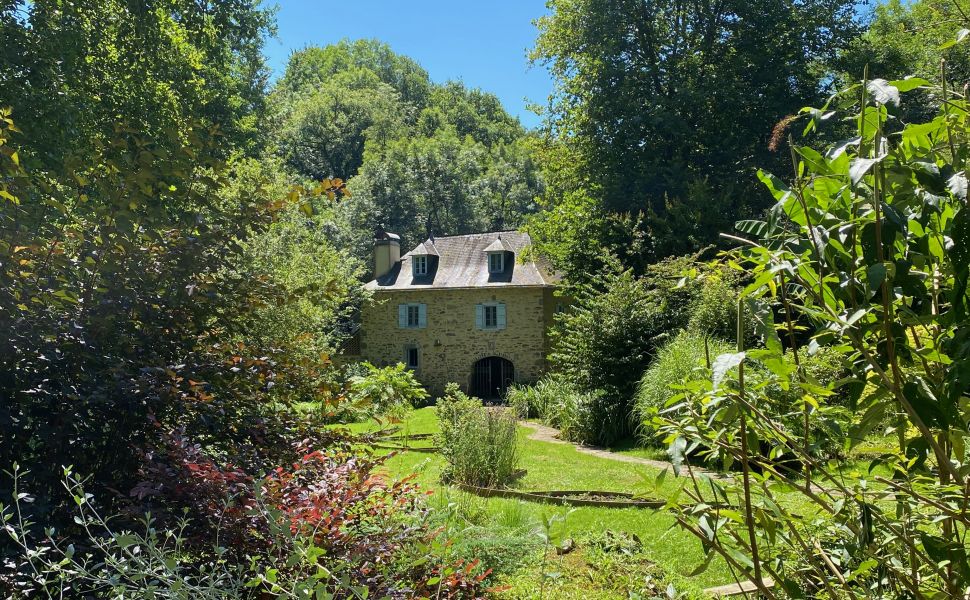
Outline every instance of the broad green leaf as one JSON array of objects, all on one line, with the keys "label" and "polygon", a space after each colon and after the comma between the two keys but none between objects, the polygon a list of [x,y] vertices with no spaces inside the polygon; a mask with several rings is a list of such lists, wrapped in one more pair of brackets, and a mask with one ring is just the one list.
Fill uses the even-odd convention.
[{"label": "broad green leaf", "polygon": [[812,173],[821,174],[830,174],[832,170],[823,156],[815,150],[807,146],[797,146],[796,151],[802,158],[809,168]]},{"label": "broad green leaf", "polygon": [[713,387],[715,391],[719,388],[728,372],[737,367],[745,360],[746,352],[739,352],[737,353],[728,353],[719,355],[713,362],[712,367],[712,377]]},{"label": "broad green leaf", "polygon": [[783,352],[781,342],[775,327],[773,312],[770,305],[763,300],[755,298],[748,297],[744,299],[748,307],[747,313],[754,327],[756,332],[764,341],[765,345],[769,351],[780,354]]},{"label": "broad green leaf", "polygon": [[843,140],[832,146],[826,153],[826,158],[833,160],[841,156],[851,147],[858,147],[861,140],[861,136],[855,136],[844,140]]},{"label": "broad green leaf", "polygon": [[768,230],[768,225],[765,221],[755,220],[744,220],[735,222],[735,227],[738,231],[752,235],[760,238],[764,237]]},{"label": "broad green leaf", "polygon": [[963,200],[967,200],[968,181],[966,175],[962,172],[954,175],[948,180],[947,185],[950,192],[955,196]]},{"label": "broad green leaf", "polygon": [[917,88],[930,85],[930,82],[922,78],[910,76],[903,79],[890,81],[889,84],[900,92],[907,92]]},{"label": "broad green leaf", "polygon": [[863,178],[880,160],[879,158],[856,158],[851,160],[849,173],[850,177],[850,181],[853,186],[858,184]]},{"label": "broad green leaf", "polygon": [[898,107],[900,100],[900,94],[899,90],[884,79],[875,79],[868,82],[867,87],[871,99],[875,102],[881,105],[886,105],[891,104]]},{"label": "broad green leaf", "polygon": [[941,50],[949,48],[964,41],[970,34],[970,29],[963,28],[958,31],[955,38],[944,43],[939,47]]}]

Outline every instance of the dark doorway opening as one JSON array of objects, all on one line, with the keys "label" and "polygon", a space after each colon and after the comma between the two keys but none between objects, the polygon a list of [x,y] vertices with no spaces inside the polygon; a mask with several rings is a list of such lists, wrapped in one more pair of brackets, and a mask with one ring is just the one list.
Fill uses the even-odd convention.
[{"label": "dark doorway opening", "polygon": [[471,390],[471,395],[487,400],[503,399],[508,388],[514,381],[514,368],[512,362],[500,357],[487,357],[476,362],[473,368]]}]

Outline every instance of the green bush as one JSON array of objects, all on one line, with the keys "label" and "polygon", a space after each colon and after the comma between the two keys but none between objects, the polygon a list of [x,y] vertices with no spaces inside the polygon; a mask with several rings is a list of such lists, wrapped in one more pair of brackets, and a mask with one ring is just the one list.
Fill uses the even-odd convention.
[{"label": "green bush", "polygon": [[[838,395],[828,399],[827,403],[830,407],[824,418],[816,416],[810,420],[809,439],[813,454],[817,457],[828,459],[840,456],[849,424],[849,416],[844,407],[844,402]],[[824,388],[829,388],[848,374],[843,354],[834,348],[823,346],[810,353],[804,350],[800,351],[799,358],[805,377],[810,384]],[[766,395],[772,400],[774,414],[780,415],[782,424],[793,437],[804,438],[804,412],[799,408],[802,392],[797,384],[796,374],[792,374],[787,390],[776,384],[769,385],[766,390]],[[794,355],[790,351],[785,354],[785,360],[794,366]],[[755,370],[755,377],[766,378],[768,373],[763,369]]]},{"label": "green bush", "polygon": [[559,429],[561,437],[566,440],[597,445],[607,445],[622,436],[627,427],[626,409],[615,404],[615,397],[610,397],[600,390],[589,392],[581,391],[576,383],[561,375],[551,374],[531,386],[515,386],[508,391],[507,402],[520,417],[538,418],[551,427]]},{"label": "green bush", "polygon": [[517,471],[519,456],[515,414],[505,410],[491,410],[484,407],[478,399],[471,398],[459,390],[457,384],[448,384],[445,395],[437,402],[436,411],[441,429],[439,440],[442,454],[448,463],[442,476],[445,481],[485,487],[496,487],[505,486],[513,480]]},{"label": "green bush", "polygon": [[692,332],[685,331],[676,337],[658,351],[657,357],[643,376],[639,383],[635,404],[635,412],[639,425],[637,433],[641,442],[647,445],[655,445],[660,443],[657,426],[654,421],[665,407],[668,400],[677,393],[671,386],[694,378],[710,376],[697,371],[707,371],[707,355],[712,360],[720,354],[733,351],[729,343]]},{"label": "green bush", "polygon": [[724,269],[712,269],[703,276],[703,278],[690,305],[690,317],[686,329],[702,335],[708,335],[724,339],[736,339],[737,303],[739,288],[735,272]]},{"label": "green bush", "polygon": [[555,372],[565,375],[580,392],[591,395],[580,407],[585,419],[592,420],[583,427],[601,444],[610,444],[633,433],[637,421],[633,410],[638,382],[652,361],[658,349],[686,328],[709,334],[733,335],[734,319],[732,312],[737,292],[739,276],[720,264],[700,262],[696,255],[665,260],[648,267],[643,277],[636,278],[631,271],[612,271],[599,276],[590,283],[567,290],[574,300],[571,310],[562,315],[552,333],[554,349],[549,357]]},{"label": "green bush", "polygon": [[412,372],[402,363],[392,366],[380,368],[366,362],[362,364],[367,370],[366,375],[353,376],[350,380],[350,398],[353,406],[362,408],[365,414],[378,414],[401,418],[419,402],[430,396],[415,378]]}]

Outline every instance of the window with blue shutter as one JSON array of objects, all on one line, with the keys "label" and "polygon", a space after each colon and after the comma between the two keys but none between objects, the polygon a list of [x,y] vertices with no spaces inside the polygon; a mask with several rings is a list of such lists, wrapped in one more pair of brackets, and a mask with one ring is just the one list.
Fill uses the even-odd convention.
[{"label": "window with blue shutter", "polygon": [[504,303],[485,303],[476,305],[476,328],[484,330],[500,330],[506,328],[506,307]]},{"label": "window with blue shutter", "polygon": [[423,328],[427,327],[427,310],[425,304],[415,303],[400,304],[398,308],[399,328]]}]

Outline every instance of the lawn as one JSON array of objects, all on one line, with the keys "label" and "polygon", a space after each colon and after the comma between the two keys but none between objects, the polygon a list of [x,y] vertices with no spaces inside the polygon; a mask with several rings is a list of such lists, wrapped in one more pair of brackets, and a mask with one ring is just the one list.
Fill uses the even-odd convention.
[{"label": "lawn", "polygon": [[[484,548],[485,554],[501,554],[503,539],[511,545],[533,547],[531,552],[510,561],[516,568],[506,568],[497,581],[510,587],[505,594],[510,597],[535,597],[542,580],[541,572],[554,573],[546,578],[546,597],[567,598],[627,598],[627,588],[640,588],[661,577],[671,582],[680,590],[692,592],[733,581],[724,564],[716,561],[702,575],[688,576],[705,559],[698,541],[674,526],[673,517],[660,510],[587,507],[573,509],[512,499],[480,498],[441,484],[440,477],[445,461],[437,454],[402,452],[391,457],[386,464],[387,475],[395,478],[415,474],[417,483],[432,493],[431,505],[448,524],[448,531],[459,538],[455,545],[478,549],[481,544],[471,543],[492,538],[495,547]],[[655,485],[658,469],[581,454],[569,445],[527,439],[532,430],[520,425],[521,464],[526,473],[515,485],[524,490],[588,490],[634,492],[662,498],[674,493],[681,482],[673,477],[666,477],[658,489]],[[413,411],[405,421],[399,424],[401,434],[436,433],[438,429],[433,407]],[[563,557],[554,556],[543,569],[541,533],[552,518],[551,535],[555,543],[569,538],[575,541],[578,550]],[[374,432],[389,427],[387,423],[372,421],[344,426],[358,433]],[[603,546],[615,549],[615,540],[632,540],[635,535],[643,547],[631,552],[629,547],[620,552],[602,551]]]}]

